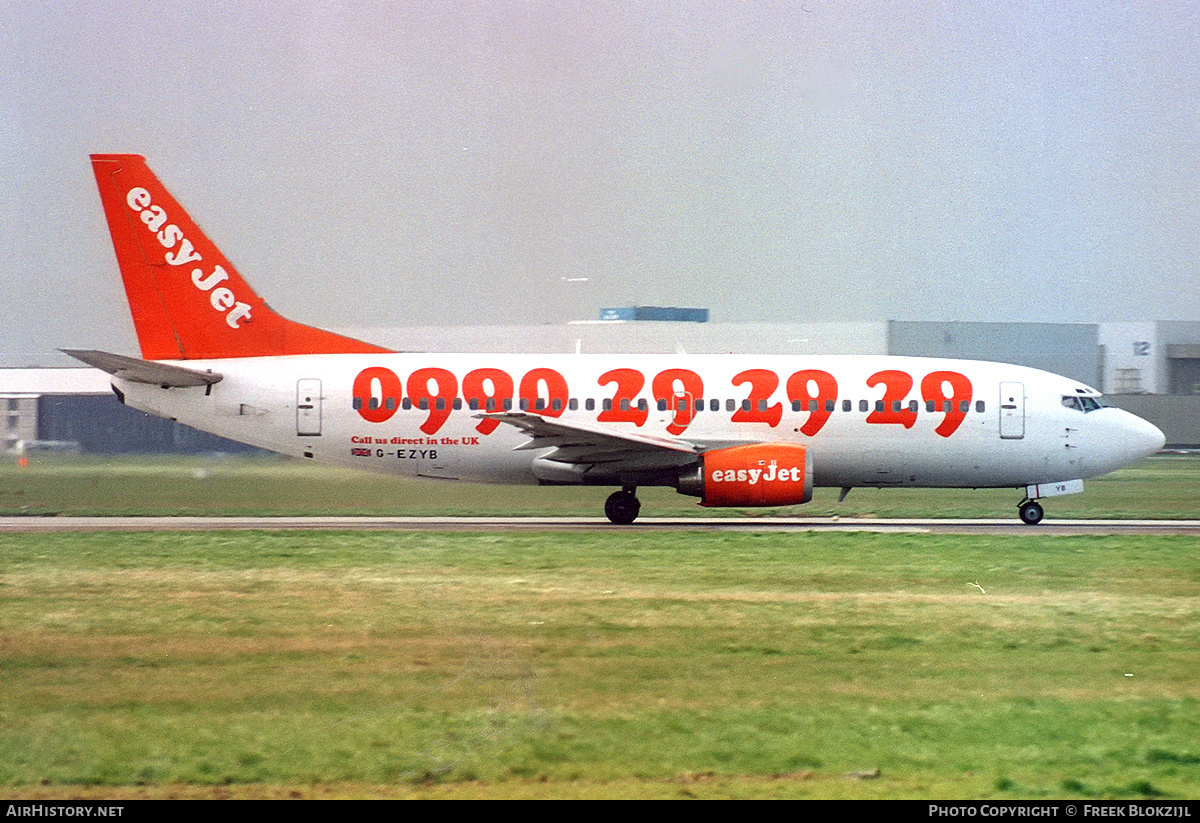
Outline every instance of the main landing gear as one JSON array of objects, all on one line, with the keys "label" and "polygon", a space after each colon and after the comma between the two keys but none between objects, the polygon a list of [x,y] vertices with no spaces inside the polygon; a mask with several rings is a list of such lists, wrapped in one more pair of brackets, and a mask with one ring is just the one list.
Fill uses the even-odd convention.
[{"label": "main landing gear", "polygon": [[640,511],[641,504],[636,495],[636,486],[626,486],[621,491],[615,492],[608,497],[605,503],[605,514],[612,523],[619,525],[627,525],[633,523]]},{"label": "main landing gear", "polygon": [[1035,500],[1027,499],[1019,504],[1019,515],[1022,522],[1028,525],[1035,525],[1041,522],[1044,516],[1044,508]]}]

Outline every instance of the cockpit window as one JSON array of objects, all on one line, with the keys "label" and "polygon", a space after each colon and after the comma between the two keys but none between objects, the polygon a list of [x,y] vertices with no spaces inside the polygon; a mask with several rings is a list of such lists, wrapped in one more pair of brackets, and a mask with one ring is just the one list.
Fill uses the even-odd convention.
[{"label": "cockpit window", "polygon": [[1084,396],[1062,395],[1062,403],[1064,407],[1078,410],[1087,413],[1102,408],[1111,407],[1111,403],[1101,396]]}]

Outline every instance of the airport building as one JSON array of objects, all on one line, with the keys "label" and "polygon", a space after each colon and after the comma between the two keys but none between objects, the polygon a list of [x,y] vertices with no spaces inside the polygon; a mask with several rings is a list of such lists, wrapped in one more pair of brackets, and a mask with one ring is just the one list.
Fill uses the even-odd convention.
[{"label": "airport building", "polygon": [[[827,323],[709,323],[707,309],[604,310],[636,319],[611,319],[554,325],[344,329],[339,332],[400,351],[588,353],[637,353],[884,354],[959,358],[1005,362],[1034,367],[1076,379],[1101,390],[1116,404],[1154,423],[1166,433],[1168,447],[1200,449],[1200,322],[1057,324],[898,321]],[[5,451],[39,448],[101,453],[164,453],[251,452],[256,450],[121,406],[110,389],[108,375],[92,368],[48,368],[44,369],[0,369],[0,407],[5,410],[0,446]]]}]

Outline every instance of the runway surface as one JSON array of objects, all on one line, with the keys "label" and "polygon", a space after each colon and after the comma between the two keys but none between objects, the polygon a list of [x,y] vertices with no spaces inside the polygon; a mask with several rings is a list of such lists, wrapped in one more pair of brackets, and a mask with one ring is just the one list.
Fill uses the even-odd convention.
[{"label": "runway surface", "polygon": [[179,531],[309,530],[324,531],[611,531],[615,533],[655,531],[790,532],[857,532],[956,534],[995,534],[1021,536],[1119,535],[1200,535],[1200,520],[1046,520],[1036,526],[1027,526],[1016,520],[974,519],[905,519],[824,517],[806,518],[642,518],[630,526],[613,526],[605,518],[553,517],[101,517],[64,517],[0,516],[0,533]]}]

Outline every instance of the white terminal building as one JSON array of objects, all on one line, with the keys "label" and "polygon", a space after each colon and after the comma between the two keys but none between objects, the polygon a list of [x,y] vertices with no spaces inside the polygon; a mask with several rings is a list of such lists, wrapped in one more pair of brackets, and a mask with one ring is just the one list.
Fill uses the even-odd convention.
[{"label": "white terminal building", "polygon": [[[1128,323],[1056,324],[903,321],[820,323],[707,323],[707,310],[640,308],[602,311],[601,317],[647,317],[651,319],[585,321],[533,326],[478,326],[339,329],[335,331],[400,351],[507,353],[724,353],[812,355],[844,354],[933,356],[1004,362],[1038,368],[1079,380],[1104,392],[1114,404],[1152,422],[1165,432],[1168,448],[1200,448],[1200,322],[1154,321]],[[243,446],[123,407],[111,392],[108,375],[93,368],[0,368],[0,405],[7,413],[0,427],[0,449],[56,448],[86,452],[198,452],[248,450]]]}]

